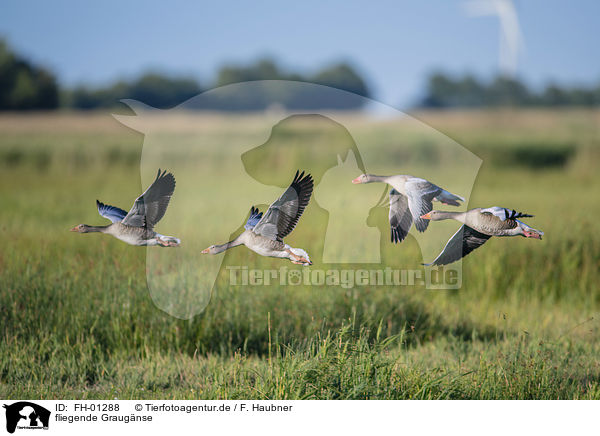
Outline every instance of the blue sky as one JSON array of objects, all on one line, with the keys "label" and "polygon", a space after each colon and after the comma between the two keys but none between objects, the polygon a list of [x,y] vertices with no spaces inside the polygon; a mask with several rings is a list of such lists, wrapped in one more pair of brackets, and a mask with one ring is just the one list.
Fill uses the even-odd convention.
[{"label": "blue sky", "polygon": [[[3,3],[0,19],[0,34],[20,53],[51,68],[65,86],[83,83],[102,84],[118,78],[130,77],[149,69],[193,75],[204,85],[209,85],[217,68],[227,62],[246,63],[260,56],[272,56],[289,69],[310,72],[340,60],[350,61],[369,80],[375,99],[401,108],[410,104],[422,91],[428,73],[436,69],[459,73],[468,71],[488,77],[498,71],[499,41],[499,19],[493,16],[473,17],[466,13],[463,1],[446,0],[361,2],[357,1],[329,2],[307,0],[302,2],[260,1],[253,2],[109,1],[91,3],[59,0],[50,2],[11,0]],[[550,0],[515,0],[525,47],[518,64],[518,76],[537,88],[551,81],[568,84],[590,84],[600,82],[600,57],[597,49],[600,38],[600,2],[592,0],[574,2]]]}]

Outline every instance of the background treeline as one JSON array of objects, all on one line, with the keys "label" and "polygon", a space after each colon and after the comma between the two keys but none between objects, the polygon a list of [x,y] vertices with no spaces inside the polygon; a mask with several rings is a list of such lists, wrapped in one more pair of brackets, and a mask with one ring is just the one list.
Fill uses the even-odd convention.
[{"label": "background treeline", "polygon": [[[263,59],[249,65],[226,65],[219,69],[213,82],[203,86],[194,77],[174,76],[151,71],[131,80],[120,80],[105,86],[79,86],[68,89],[61,89],[54,75],[45,68],[35,65],[12,51],[4,41],[0,40],[0,110],[34,110],[55,109],[61,107],[81,110],[118,107],[120,99],[135,99],[157,108],[171,108],[206,90],[234,83],[261,80],[288,80],[320,84],[351,92],[346,94],[319,89],[283,87],[271,84],[220,91],[188,104],[188,108],[220,110],[263,110],[275,101],[289,109],[312,109],[317,108],[348,109],[359,109],[366,101],[355,96],[372,97],[371,92],[366,80],[348,63],[333,64],[312,74],[301,74],[284,70],[271,59]],[[417,106],[428,108],[448,108],[514,106],[600,106],[600,84],[588,87],[562,87],[553,83],[540,91],[533,91],[522,82],[516,79],[499,76],[487,82],[468,74],[460,77],[438,72],[428,78],[424,97],[417,102]]]},{"label": "background treeline", "polygon": [[11,51],[5,42],[0,39],[0,110],[55,109],[59,104],[59,91],[55,77],[46,69],[33,65],[21,57]]},{"label": "background treeline", "polygon": [[[181,103],[205,90],[235,83],[260,80],[289,80],[321,84],[351,92],[369,98],[370,92],[366,83],[350,65],[343,63],[336,64],[321,70],[311,75],[303,75],[282,70],[272,59],[262,59],[248,66],[229,65],[221,68],[211,86],[203,87],[192,77],[170,77],[155,73],[148,73],[132,81],[120,81],[110,86],[101,88],[79,87],[64,92],[64,106],[79,109],[108,108],[117,105],[120,99],[128,98],[138,100],[156,108],[169,108]],[[186,104],[187,108],[218,110],[263,110],[275,101],[285,107],[298,109],[309,108],[355,109],[360,107],[365,101],[352,95],[348,96],[320,91],[312,92],[306,89],[277,86],[277,84],[264,84],[259,87],[241,87],[230,90],[222,90]]]},{"label": "background treeline", "polygon": [[517,79],[501,76],[488,81],[481,80],[471,75],[466,75],[459,77],[450,76],[441,72],[437,72],[431,75],[428,80],[425,97],[419,102],[419,106],[430,108],[449,108],[515,106],[595,106],[600,104],[600,82],[596,86],[586,87],[564,87],[554,84],[550,84],[540,91],[533,91]]}]

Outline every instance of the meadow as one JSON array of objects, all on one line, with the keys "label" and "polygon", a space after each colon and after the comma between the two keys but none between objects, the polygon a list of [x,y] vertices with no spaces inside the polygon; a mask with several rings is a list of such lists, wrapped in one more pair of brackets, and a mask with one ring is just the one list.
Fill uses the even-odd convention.
[{"label": "meadow", "polygon": [[[265,142],[252,116],[232,120],[214,114],[186,116],[171,120],[165,128],[184,147],[194,142],[197,129],[211,145],[193,159],[178,158],[175,144],[171,155],[143,155],[143,147],[152,147],[142,135],[102,113],[0,114],[0,223],[3,239],[0,249],[0,324],[3,330],[0,351],[0,397],[8,399],[479,399],[600,399],[600,202],[600,110],[497,110],[491,111],[418,112],[412,115],[483,159],[470,194],[469,207],[501,205],[536,215],[529,224],[546,232],[543,241],[514,238],[493,239],[462,262],[462,287],[457,290],[431,290],[423,286],[359,286],[348,289],[322,286],[230,286],[225,265],[249,265],[255,268],[279,268],[285,260],[261,258],[240,246],[227,254],[211,292],[190,296],[207,307],[183,319],[171,315],[188,302],[171,290],[156,294],[146,268],[184,254],[202,276],[204,263],[222,261],[201,256],[198,249],[223,241],[241,228],[246,211],[257,202],[241,187],[244,200],[230,220],[214,209],[230,191],[218,191],[217,182],[196,183],[196,174],[235,177],[235,168],[224,161],[224,147],[256,137],[252,144]],[[96,198],[127,209],[147,185],[159,164],[174,171],[178,184],[170,208],[156,230],[183,237],[182,248],[147,252],[104,235],[80,235],[67,231],[78,223],[101,224],[94,205]],[[375,148],[363,151],[382,172],[433,172],[436,179],[460,187],[470,181],[452,173],[451,157],[431,138],[388,120],[357,121],[355,133]],[[262,159],[248,155],[244,163],[269,179],[261,182],[283,188],[290,181],[289,172],[328,159],[320,147],[306,151]],[[325,193],[317,194],[288,242],[315,254],[313,268],[328,268],[321,257],[323,242],[318,229],[324,219],[323,204],[333,200]],[[372,209],[373,230],[381,229],[381,257],[386,264],[417,270],[425,259],[412,235],[398,247],[388,243],[387,209]],[[303,121],[281,130],[279,138],[294,145],[345,140],[323,134],[315,124]],[[441,249],[457,224],[445,222],[425,234],[434,248]],[[200,223],[187,217],[200,215],[185,198],[202,197],[213,211]],[[383,190],[369,185],[355,195],[373,198],[371,208]],[[380,150],[397,150],[398,161],[381,158]],[[333,250],[346,250],[334,241]]]}]

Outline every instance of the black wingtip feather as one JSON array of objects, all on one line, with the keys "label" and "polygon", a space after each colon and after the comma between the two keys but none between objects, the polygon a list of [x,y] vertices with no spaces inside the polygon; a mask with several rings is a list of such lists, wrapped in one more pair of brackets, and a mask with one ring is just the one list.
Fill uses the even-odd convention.
[{"label": "black wingtip feather", "polygon": [[395,244],[401,243],[405,239],[406,235],[398,229],[396,228],[391,227],[390,230],[391,230],[390,235],[391,242]]},{"label": "black wingtip feather", "polygon": [[301,215],[303,214],[304,210],[308,205],[313,192],[314,184],[311,174],[303,172],[298,169],[291,184],[288,189],[293,189],[297,195],[298,207],[294,216],[288,218],[286,222],[278,230],[277,239],[280,241],[292,231],[296,226]]},{"label": "black wingtip feather", "polygon": [[300,195],[302,192],[304,197],[308,198],[312,195],[313,185],[313,180],[311,174],[306,174],[305,176],[305,171],[300,172],[300,170],[297,170],[296,174],[290,186]]}]

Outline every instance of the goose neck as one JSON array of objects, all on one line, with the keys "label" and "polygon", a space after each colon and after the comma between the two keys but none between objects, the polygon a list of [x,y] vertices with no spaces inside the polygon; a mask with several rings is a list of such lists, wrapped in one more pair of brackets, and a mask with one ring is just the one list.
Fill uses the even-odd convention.
[{"label": "goose neck", "polygon": [[436,221],[451,219],[458,221],[464,224],[465,222],[466,217],[465,212],[440,211],[436,211],[435,215],[433,215],[433,220]]},{"label": "goose neck", "polygon": [[239,236],[233,240],[220,245],[215,245],[214,249],[215,253],[220,253],[234,247],[238,246],[242,244],[241,238]]},{"label": "goose neck", "polygon": [[388,183],[389,176],[382,176],[370,174],[369,173],[368,178],[369,182],[375,182]]},{"label": "goose neck", "polygon": [[106,233],[109,226],[92,226],[86,225],[85,227],[85,231],[86,233],[91,232],[97,232]]}]

